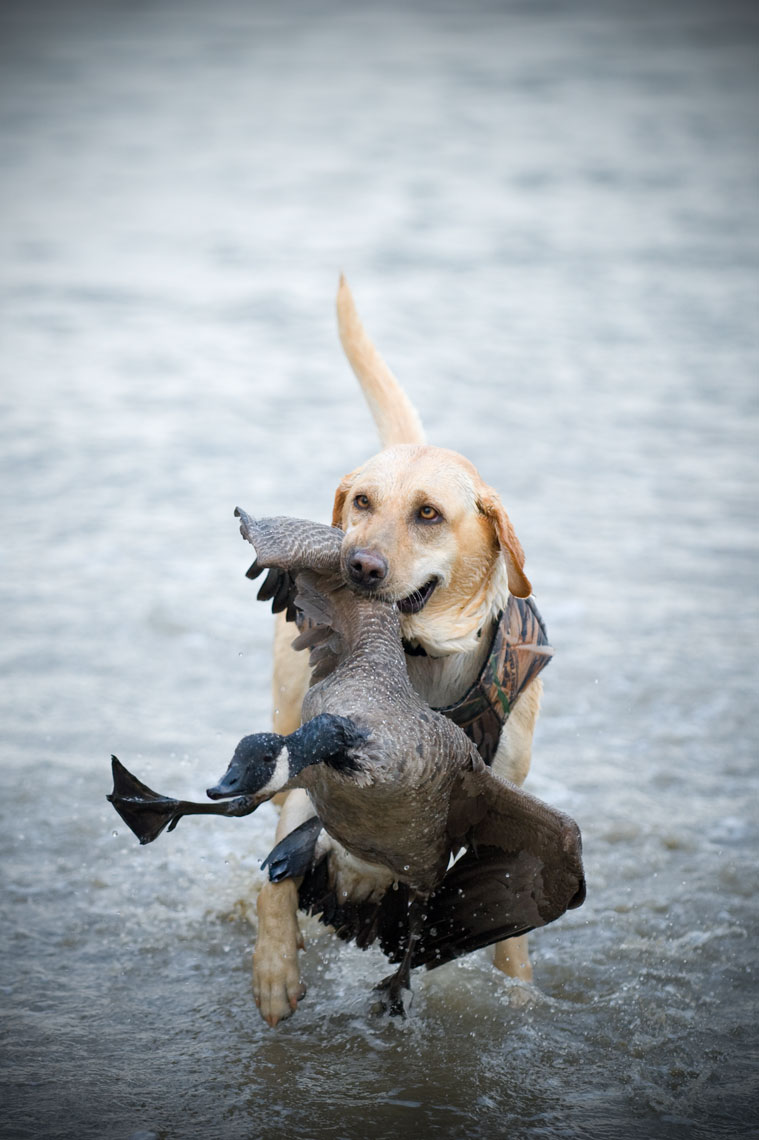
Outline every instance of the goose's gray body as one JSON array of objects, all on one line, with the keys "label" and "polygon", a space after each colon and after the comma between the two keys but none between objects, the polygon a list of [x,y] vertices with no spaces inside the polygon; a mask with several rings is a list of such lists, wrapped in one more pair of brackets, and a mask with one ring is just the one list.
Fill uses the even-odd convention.
[{"label": "goose's gray body", "polygon": [[326,712],[348,718],[370,734],[358,757],[362,776],[348,776],[319,764],[303,770],[302,781],[326,830],[355,856],[390,869],[397,878],[423,894],[432,890],[446,870],[451,848],[447,827],[450,801],[460,770],[482,764],[475,748],[455,725],[427,707],[412,689],[407,675],[397,612],[389,605],[362,599],[343,587],[329,596],[339,614],[340,628],[345,644],[344,655],[331,673],[309,690],[303,705],[304,721]]},{"label": "goose's gray body", "polygon": [[299,772],[298,785],[307,789],[323,827],[354,856],[387,869],[415,895],[426,896],[442,883],[451,855],[467,845],[472,851],[480,847],[516,859],[528,852],[536,868],[531,900],[521,899],[530,920],[516,919],[514,933],[550,921],[583,899],[583,878],[579,830],[573,820],[491,773],[464,732],[444,716],[431,710],[413,690],[407,673],[396,607],[351,593],[340,571],[342,531],[306,521],[283,518],[253,520],[238,508],[243,536],[256,548],[257,568],[276,567],[294,575],[298,591],[297,604],[311,624],[295,644],[311,648],[315,681],[303,702],[303,722],[325,713],[347,718],[368,732],[366,742],[353,752],[360,770],[343,772],[317,762]]}]

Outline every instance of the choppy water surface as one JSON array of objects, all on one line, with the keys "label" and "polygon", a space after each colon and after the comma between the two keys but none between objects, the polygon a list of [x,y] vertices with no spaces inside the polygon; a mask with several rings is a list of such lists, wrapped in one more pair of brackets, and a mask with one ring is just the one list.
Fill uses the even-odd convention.
[{"label": "choppy water surface", "polygon": [[[749,1135],[756,1101],[756,497],[757,261],[756,28],[748,4],[644,4],[356,6],[247,4],[4,4],[0,104],[2,139],[2,725],[3,1136],[16,1137],[617,1137],[678,1138]],[[272,807],[245,821],[194,819],[142,850],[105,802],[111,750],[159,789],[197,797],[223,770],[240,735],[267,726],[270,618],[255,602],[232,509],[327,517],[337,478],[377,448],[372,426],[337,344],[332,301],[340,268],[347,271],[365,321],[423,413],[432,441],[465,451],[506,498],[557,653],[549,671],[529,788],[576,816],[584,832],[589,889],[586,906],[533,937],[536,986],[504,982],[484,952],[415,981],[413,1016],[403,1025],[371,1017],[369,987],[385,969],[381,954],[342,947],[311,921],[303,968],[311,989],[297,1016],[272,1033],[256,1015],[249,990],[253,905],[275,821]]]}]

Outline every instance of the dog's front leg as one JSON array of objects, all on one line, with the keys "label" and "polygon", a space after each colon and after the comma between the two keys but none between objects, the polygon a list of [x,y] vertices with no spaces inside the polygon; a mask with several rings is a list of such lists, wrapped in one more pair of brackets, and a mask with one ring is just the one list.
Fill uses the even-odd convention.
[{"label": "dog's front leg", "polygon": [[253,961],[253,990],[255,1002],[263,1018],[272,1027],[292,1014],[305,993],[305,987],[300,979],[298,952],[304,945],[297,921],[297,886],[291,879],[278,883],[266,881],[261,890],[257,902],[258,932]]},{"label": "dog's front leg", "polygon": [[[253,960],[253,991],[255,1001],[264,1020],[272,1027],[293,1014],[306,990],[300,979],[298,952],[304,945],[297,918],[298,902],[298,881],[290,879],[275,884],[266,879],[260,891],[257,904],[258,930]],[[297,789],[289,793],[282,809],[276,832],[278,842],[314,812],[305,792]]]}]

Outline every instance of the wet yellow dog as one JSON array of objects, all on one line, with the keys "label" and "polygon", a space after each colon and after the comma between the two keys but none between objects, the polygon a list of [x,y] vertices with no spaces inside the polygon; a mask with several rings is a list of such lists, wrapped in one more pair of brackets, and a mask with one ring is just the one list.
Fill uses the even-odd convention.
[{"label": "wet yellow dog", "polygon": [[[384,449],[342,479],[336,491],[332,522],[344,530],[343,567],[356,589],[399,604],[410,679],[422,698],[433,707],[447,709],[473,687],[486,664],[495,628],[510,595],[527,599],[532,589],[524,574],[524,553],[496,491],[484,483],[472,463],[456,452],[427,445],[419,416],[361,325],[347,282],[341,278],[337,300],[340,339],[373,415]],[[272,1026],[292,1014],[305,991],[300,979],[298,953],[303,944],[297,920],[297,884],[291,880],[275,884],[266,880],[258,897],[258,932],[253,965],[253,992],[262,1017]],[[493,743],[492,767],[500,776],[521,785],[529,771],[533,733],[539,709],[542,682],[536,677],[523,690]],[[280,619],[275,639],[273,690],[275,732],[288,735],[299,727],[302,700],[308,685],[308,655],[290,649],[295,629]],[[493,964],[511,977],[531,978],[526,936],[496,944]],[[276,834],[277,842],[312,813],[304,791],[289,792],[282,808]],[[332,857],[335,877],[354,886],[363,868],[336,845]]]}]

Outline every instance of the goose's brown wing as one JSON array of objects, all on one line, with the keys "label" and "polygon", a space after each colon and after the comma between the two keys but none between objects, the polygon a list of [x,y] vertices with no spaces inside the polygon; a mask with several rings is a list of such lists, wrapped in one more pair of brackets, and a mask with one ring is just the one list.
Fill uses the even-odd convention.
[{"label": "goose's brown wing", "polygon": [[[257,593],[257,600],[265,602],[271,601],[271,610],[275,614],[285,611],[287,621],[294,622],[297,617],[297,611],[294,604],[297,589],[294,576],[288,571],[277,568],[271,568],[267,570],[266,576]],[[253,581],[264,572],[265,567],[260,565],[257,559],[249,566],[245,576]]]},{"label": "goose's brown wing", "polygon": [[329,854],[310,863],[305,870],[299,889],[299,907],[307,913],[317,916],[322,923],[332,928],[342,940],[352,942],[362,950],[377,942],[391,962],[401,961],[407,944],[409,892],[405,884],[399,882],[395,888],[386,891],[378,898],[357,901],[337,894],[330,882],[329,867]]},{"label": "goose's brown wing", "polygon": [[238,507],[234,514],[241,519],[240,532],[256,549],[256,558],[245,575],[254,579],[267,572],[257,595],[258,600],[271,602],[273,613],[285,611],[287,620],[296,623],[299,631],[293,644],[295,649],[309,649],[313,684],[333,671],[343,652],[343,642],[333,625],[334,607],[328,599],[329,594],[343,588],[340,572],[340,551],[343,534],[341,530],[305,520],[282,517],[255,519]]},{"label": "goose's brown wing", "polygon": [[[461,775],[451,813],[466,849],[428,900],[423,931],[411,964],[431,968],[457,957],[549,923],[585,899],[579,828],[570,818],[496,776],[482,765],[484,776],[477,770]],[[401,961],[408,939],[408,889],[401,883],[378,898],[358,901],[337,895],[330,881],[328,855],[315,860],[312,843],[309,857],[298,863],[297,873],[304,876],[299,889],[299,905],[335,930],[339,937],[364,948],[376,942],[392,962]],[[293,873],[292,867],[283,865],[281,878]]]},{"label": "goose's brown wing", "polygon": [[306,520],[282,517],[254,518],[238,507],[234,514],[240,518],[240,533],[256,550],[256,558],[246,573],[247,578],[255,579],[267,569],[267,574],[258,592],[258,601],[271,601],[273,613],[286,611],[287,620],[294,621],[296,617],[297,572],[301,570],[311,570],[320,574],[333,575],[339,573],[339,559],[343,532],[338,529]]},{"label": "goose's brown wing", "polygon": [[453,958],[554,921],[568,909],[579,906],[586,897],[579,828],[571,818],[495,775],[491,770],[479,765],[462,774],[452,800],[449,828],[453,839],[467,846],[465,854],[449,869],[442,883],[428,901],[426,925],[412,964],[431,968]]},{"label": "goose's brown wing", "polygon": [[307,520],[285,517],[252,518],[242,508],[236,507],[234,515],[240,519],[240,534],[256,548],[257,562],[263,568],[275,567],[295,573],[303,568],[326,574],[338,572],[343,532],[339,529]]}]

